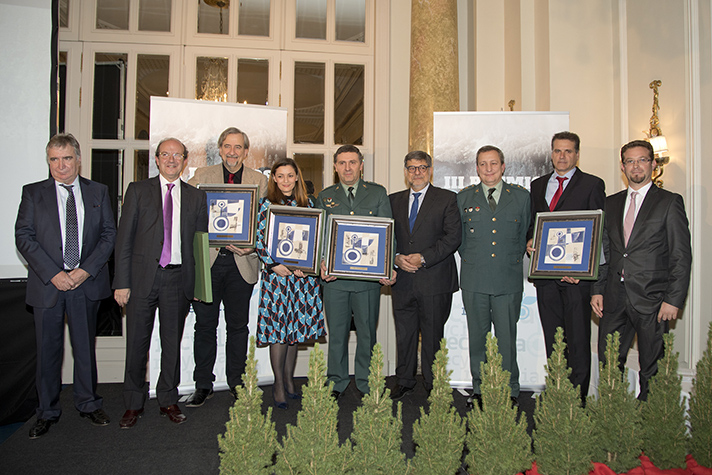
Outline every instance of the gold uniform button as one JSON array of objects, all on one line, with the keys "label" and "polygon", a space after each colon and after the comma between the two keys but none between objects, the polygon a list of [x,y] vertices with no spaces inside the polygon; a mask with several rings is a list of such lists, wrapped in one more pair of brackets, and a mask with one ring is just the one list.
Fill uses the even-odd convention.
[{"label": "gold uniform button", "polygon": [[493,217],[492,220],[494,222],[498,221],[497,220],[496,217]]},{"label": "gold uniform button", "polygon": [[494,228],[492,231],[493,234],[496,234],[497,232],[496,228],[495,230]]},{"label": "gold uniform button", "polygon": [[354,215],[354,211],[350,211],[350,215]]},{"label": "gold uniform button", "polygon": [[472,227],[470,230],[471,233],[474,233],[474,229]]},{"label": "gold uniform button", "polygon": [[492,253],[491,256],[491,257],[495,258],[493,257],[496,257],[496,254]]},{"label": "gold uniform button", "polygon": [[493,246],[497,244],[496,241],[493,241],[492,244]]}]

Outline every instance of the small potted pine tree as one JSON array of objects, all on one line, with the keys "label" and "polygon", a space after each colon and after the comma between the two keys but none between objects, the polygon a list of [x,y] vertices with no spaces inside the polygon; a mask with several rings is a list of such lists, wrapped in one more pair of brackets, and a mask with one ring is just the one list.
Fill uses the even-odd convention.
[{"label": "small potted pine tree", "polygon": [[433,387],[428,399],[429,405],[429,413],[421,407],[421,418],[413,424],[413,440],[416,446],[415,456],[410,460],[408,473],[412,475],[455,474],[461,465],[461,460],[466,430],[465,424],[453,405],[452,389],[450,385],[450,378],[452,371],[447,371],[448,357],[448,352],[445,339],[441,339],[440,350],[436,353],[433,365]]},{"label": "small potted pine tree", "polygon": [[546,367],[546,389],[538,398],[534,416],[536,427],[533,435],[536,461],[539,473],[543,475],[587,475],[592,468],[592,451],[590,441],[593,426],[590,418],[581,405],[580,392],[569,380],[570,369],[565,358],[565,347],[563,329],[558,327],[555,337],[553,352]]},{"label": "small potted pine tree", "polygon": [[237,399],[229,411],[229,419],[226,424],[226,430],[224,434],[218,434],[218,440],[220,451],[220,473],[224,475],[267,475],[272,473],[273,456],[277,448],[277,435],[274,424],[271,420],[272,408],[268,409],[267,414],[263,415],[261,410],[263,393],[258,389],[255,355],[255,337],[251,336],[246,369],[243,379],[244,385],[237,387]]},{"label": "small potted pine tree", "polygon": [[696,375],[693,381],[689,410],[689,417],[691,437],[689,445],[691,455],[695,458],[698,464],[712,468],[712,323],[710,323],[708,331],[707,348],[702,357],[696,365]]}]

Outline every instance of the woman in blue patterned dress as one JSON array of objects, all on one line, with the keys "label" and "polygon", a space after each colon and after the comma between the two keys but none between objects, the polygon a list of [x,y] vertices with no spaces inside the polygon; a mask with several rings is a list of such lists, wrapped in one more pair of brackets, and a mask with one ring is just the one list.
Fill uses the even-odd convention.
[{"label": "woman in blue patterned dress", "polygon": [[296,391],[293,379],[297,355],[298,343],[317,338],[325,334],[324,318],[318,278],[307,276],[300,270],[291,271],[285,266],[274,261],[266,248],[266,232],[268,209],[271,204],[307,207],[314,207],[307,197],[305,185],[299,167],[293,159],[285,158],[277,161],[272,167],[268,185],[266,198],[260,200],[256,248],[259,258],[264,264],[261,276],[257,336],[258,345],[270,345],[270,360],[274,375],[273,393],[274,405],[281,409],[288,409],[287,398],[300,399],[301,397]]}]

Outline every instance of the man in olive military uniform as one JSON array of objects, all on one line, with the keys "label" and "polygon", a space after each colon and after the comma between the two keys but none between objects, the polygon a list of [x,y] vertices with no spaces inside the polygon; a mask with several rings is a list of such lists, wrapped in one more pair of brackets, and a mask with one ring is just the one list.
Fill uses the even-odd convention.
[{"label": "man in olive military uniform", "polygon": [[473,378],[473,395],[467,402],[471,407],[474,400],[481,406],[480,386],[481,380],[480,365],[486,358],[486,336],[493,324],[501,355],[503,368],[511,373],[510,383],[512,403],[516,405],[520,390],[516,350],[516,335],[523,290],[523,258],[526,248],[526,237],[531,217],[530,198],[529,192],[520,186],[506,183],[502,179],[505,168],[503,152],[498,148],[493,146],[484,146],[477,151],[477,171],[482,183],[465,188],[458,193],[457,200],[463,223],[462,243],[458,251],[461,257],[461,275],[460,282],[463,302],[467,316],[471,373]]},{"label": "man in olive military uniform", "polygon": [[[362,394],[369,393],[368,380],[371,351],[376,342],[376,335],[379,311],[381,285],[391,285],[395,279],[395,272],[391,280],[383,279],[379,282],[364,281],[341,278],[337,279],[325,275],[326,268],[322,265],[324,309],[328,327],[328,365],[327,374],[328,380],[334,383],[332,395],[336,400],[345,391],[350,382],[348,362],[348,345],[352,315],[357,333],[357,345],[354,365],[356,386]],[[363,157],[359,149],[352,145],[343,145],[334,154],[334,168],[339,177],[339,183],[322,190],[317,199],[317,206],[326,211],[325,220],[330,214],[343,215],[356,215],[374,217],[392,217],[390,202],[385,188],[381,185],[359,179],[363,169]]]}]

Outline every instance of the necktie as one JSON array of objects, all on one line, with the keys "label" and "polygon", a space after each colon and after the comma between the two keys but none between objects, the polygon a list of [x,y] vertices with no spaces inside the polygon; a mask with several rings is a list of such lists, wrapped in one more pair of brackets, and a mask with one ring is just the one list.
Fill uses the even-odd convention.
[{"label": "necktie", "polygon": [[353,193],[354,187],[353,188],[352,186],[348,188],[349,195],[348,193],[349,204],[352,206],[355,198]]},{"label": "necktie", "polygon": [[235,180],[235,174],[233,173],[229,173],[228,178],[228,184],[233,184],[235,183],[234,178]]},{"label": "necktie", "polygon": [[497,210],[496,209],[497,204],[493,196],[493,195],[496,190],[496,188],[489,188],[488,191],[488,197],[487,197],[490,208],[493,211]]},{"label": "necktie", "polygon": [[417,216],[418,212],[419,196],[422,194],[419,192],[417,193],[413,193],[413,202],[410,211],[409,219],[409,223],[410,231],[412,232]]},{"label": "necktie", "polygon": [[636,199],[639,192],[631,192],[630,199],[630,203],[626,214],[624,220],[624,237],[625,245],[627,246],[635,221]]},{"label": "necktie", "polygon": [[167,191],[165,195],[165,200],[163,212],[164,234],[163,246],[159,264],[162,268],[171,263],[172,236],[173,201],[172,198],[171,191],[174,186],[173,182],[172,183],[167,184]]},{"label": "necktie", "polygon": [[67,190],[68,194],[65,211],[65,235],[64,260],[65,268],[71,270],[78,266],[80,258],[79,252],[78,229],[78,222],[75,197],[72,189],[74,185],[60,185]]},{"label": "necktie", "polygon": [[559,181],[559,185],[550,203],[549,207],[550,211],[554,211],[559,200],[563,192],[563,187],[564,183],[569,177],[560,177],[556,176],[557,180]]}]

